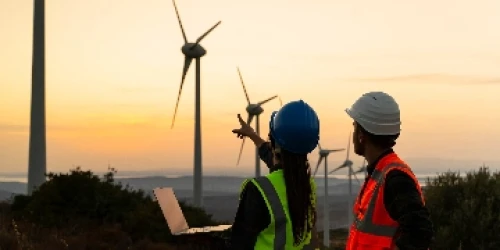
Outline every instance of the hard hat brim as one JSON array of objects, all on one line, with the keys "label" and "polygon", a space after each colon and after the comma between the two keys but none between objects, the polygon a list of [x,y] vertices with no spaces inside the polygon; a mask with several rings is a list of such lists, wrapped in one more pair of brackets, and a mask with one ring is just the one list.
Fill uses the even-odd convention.
[{"label": "hard hat brim", "polygon": [[352,116],[351,112],[349,108],[346,108],[345,111],[350,117],[354,119],[353,114]]},{"label": "hard hat brim", "polygon": [[368,123],[356,115],[351,109],[347,108],[346,107],[345,111],[351,118],[368,132],[377,135],[395,135],[400,133],[401,131],[401,127],[400,129],[401,122],[398,124],[388,124],[388,126],[397,126],[397,131],[390,131],[395,129],[389,127],[389,131],[381,131],[376,131],[371,128],[370,129],[369,123]]}]

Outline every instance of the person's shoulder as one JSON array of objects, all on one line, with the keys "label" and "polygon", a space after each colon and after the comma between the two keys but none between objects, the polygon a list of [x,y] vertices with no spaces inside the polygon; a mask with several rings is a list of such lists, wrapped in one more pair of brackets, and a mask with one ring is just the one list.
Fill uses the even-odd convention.
[{"label": "person's shoulder", "polygon": [[247,178],[245,185],[244,183],[243,191],[244,193],[248,193],[249,192],[254,193],[256,190],[257,192],[259,191],[256,184],[255,185],[254,180],[257,178],[249,178],[248,180]]},{"label": "person's shoulder", "polygon": [[385,186],[390,186],[391,188],[404,190],[403,189],[403,187],[412,187],[412,189],[416,189],[418,184],[418,181],[411,172],[409,173],[401,169],[394,169],[392,170],[386,174],[385,181]]},{"label": "person's shoulder", "polygon": [[388,178],[390,177],[401,176],[406,176],[411,177],[406,172],[401,169],[397,168],[393,168],[395,169],[391,169],[388,173],[387,171],[386,177]]}]

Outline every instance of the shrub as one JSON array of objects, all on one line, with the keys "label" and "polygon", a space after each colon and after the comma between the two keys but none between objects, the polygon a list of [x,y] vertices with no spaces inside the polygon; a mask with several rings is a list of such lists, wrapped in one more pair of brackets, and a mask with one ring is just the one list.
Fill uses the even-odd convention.
[{"label": "shrub", "polygon": [[481,250],[500,249],[500,212],[500,172],[491,173],[487,167],[482,167],[477,171],[468,172],[463,178],[458,172],[448,172],[441,174],[436,178],[432,180],[428,179],[425,193],[427,206],[430,211],[435,230],[435,240],[432,248],[437,250],[441,249],[445,250],[462,248],[463,249],[474,249]]},{"label": "shrub", "polygon": [[[137,249],[148,245],[147,249],[167,249],[161,243],[174,241],[158,204],[139,190],[135,190],[114,182],[115,169],[110,169],[101,179],[90,171],[86,171],[76,168],[68,173],[48,174],[48,181],[41,185],[31,196],[19,195],[14,197],[11,205],[5,204],[0,204],[0,209],[2,228],[0,228],[0,249],[8,249],[29,248],[21,245],[28,242],[33,246],[44,243],[43,249],[66,249],[69,244],[71,249],[113,249],[121,245],[125,248],[138,244]],[[204,210],[181,203],[181,207],[189,224],[193,226],[203,226],[216,224]]]}]

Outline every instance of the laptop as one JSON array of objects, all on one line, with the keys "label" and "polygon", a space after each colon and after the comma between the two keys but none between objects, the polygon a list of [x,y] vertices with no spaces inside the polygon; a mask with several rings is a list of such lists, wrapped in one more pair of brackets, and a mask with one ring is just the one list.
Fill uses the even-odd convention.
[{"label": "laptop", "polygon": [[190,228],[186,220],[176,197],[174,193],[173,188],[166,187],[164,188],[157,188],[153,189],[154,196],[159,205],[166,220],[172,235],[191,234],[202,233],[217,232],[221,232],[231,228],[232,225],[225,225],[211,226],[196,228]]}]

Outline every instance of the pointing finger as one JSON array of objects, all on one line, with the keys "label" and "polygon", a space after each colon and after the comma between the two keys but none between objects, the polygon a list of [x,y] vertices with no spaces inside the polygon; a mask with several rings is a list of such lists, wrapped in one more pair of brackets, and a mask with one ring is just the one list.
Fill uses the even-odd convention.
[{"label": "pointing finger", "polygon": [[240,114],[237,115],[240,125],[242,126],[246,125],[245,121],[242,119]]}]

